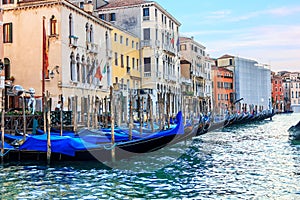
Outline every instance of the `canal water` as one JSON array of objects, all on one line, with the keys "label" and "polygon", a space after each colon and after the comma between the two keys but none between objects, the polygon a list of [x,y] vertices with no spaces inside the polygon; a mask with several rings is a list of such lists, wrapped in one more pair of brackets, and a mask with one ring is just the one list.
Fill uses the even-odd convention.
[{"label": "canal water", "polygon": [[52,163],[49,167],[42,163],[7,163],[0,168],[0,199],[132,199],[136,198],[143,199],[300,199],[300,146],[289,140],[288,128],[300,121],[300,114],[291,114],[274,116],[272,121],[267,120],[260,122],[226,128],[197,137],[193,141],[175,145],[166,150],[162,150],[158,155],[144,155],[117,162],[114,167],[110,164],[106,165],[95,162],[66,162]]}]

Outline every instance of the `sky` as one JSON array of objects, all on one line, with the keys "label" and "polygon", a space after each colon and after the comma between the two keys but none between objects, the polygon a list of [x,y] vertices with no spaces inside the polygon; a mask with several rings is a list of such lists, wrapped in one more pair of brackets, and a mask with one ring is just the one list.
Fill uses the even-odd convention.
[{"label": "sky", "polygon": [[184,1],[174,0],[154,0],[178,20],[181,24],[179,31],[182,36],[194,37],[197,42],[205,46],[208,54],[213,58],[218,58],[225,54],[256,60],[259,63],[269,65],[272,71],[300,71],[300,0],[255,0],[249,1],[227,0],[188,0]]}]

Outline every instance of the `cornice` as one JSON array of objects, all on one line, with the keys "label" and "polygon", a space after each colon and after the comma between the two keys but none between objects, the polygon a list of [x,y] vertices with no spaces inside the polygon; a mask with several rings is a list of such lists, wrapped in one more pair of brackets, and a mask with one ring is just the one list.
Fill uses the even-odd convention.
[{"label": "cornice", "polygon": [[41,8],[44,7],[63,6],[64,6],[70,9],[75,12],[80,14],[90,20],[91,20],[107,29],[112,30],[111,25],[111,24],[107,22],[96,17],[80,8],[69,2],[64,0],[58,0],[48,1],[50,0],[44,1],[46,0],[42,1],[44,0],[40,1],[20,2],[17,4],[9,6],[3,6],[3,9],[4,13],[6,12],[18,10],[35,9]]}]

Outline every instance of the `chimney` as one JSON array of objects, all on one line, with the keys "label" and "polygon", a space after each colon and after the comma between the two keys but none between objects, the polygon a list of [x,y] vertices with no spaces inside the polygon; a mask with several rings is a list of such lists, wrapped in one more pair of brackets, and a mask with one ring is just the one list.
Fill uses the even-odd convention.
[{"label": "chimney", "polygon": [[90,0],[86,3],[84,3],[84,7],[83,10],[91,14],[93,13],[93,2]]}]

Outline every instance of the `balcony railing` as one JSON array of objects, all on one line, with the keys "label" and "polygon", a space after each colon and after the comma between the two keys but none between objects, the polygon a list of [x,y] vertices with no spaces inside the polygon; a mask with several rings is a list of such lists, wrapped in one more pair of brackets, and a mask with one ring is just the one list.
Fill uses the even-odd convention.
[{"label": "balcony railing", "polygon": [[112,50],[106,50],[106,55],[110,60],[112,57]]},{"label": "balcony railing", "polygon": [[150,40],[143,40],[140,42],[141,48],[146,47],[152,47],[152,41]]},{"label": "balcony railing", "polygon": [[144,77],[148,77],[146,78],[151,77],[151,72],[144,72]]},{"label": "balcony railing", "polygon": [[75,47],[77,47],[78,46],[77,41],[78,41],[78,37],[73,35],[71,35],[70,37],[69,35],[70,42],[70,46]]}]

